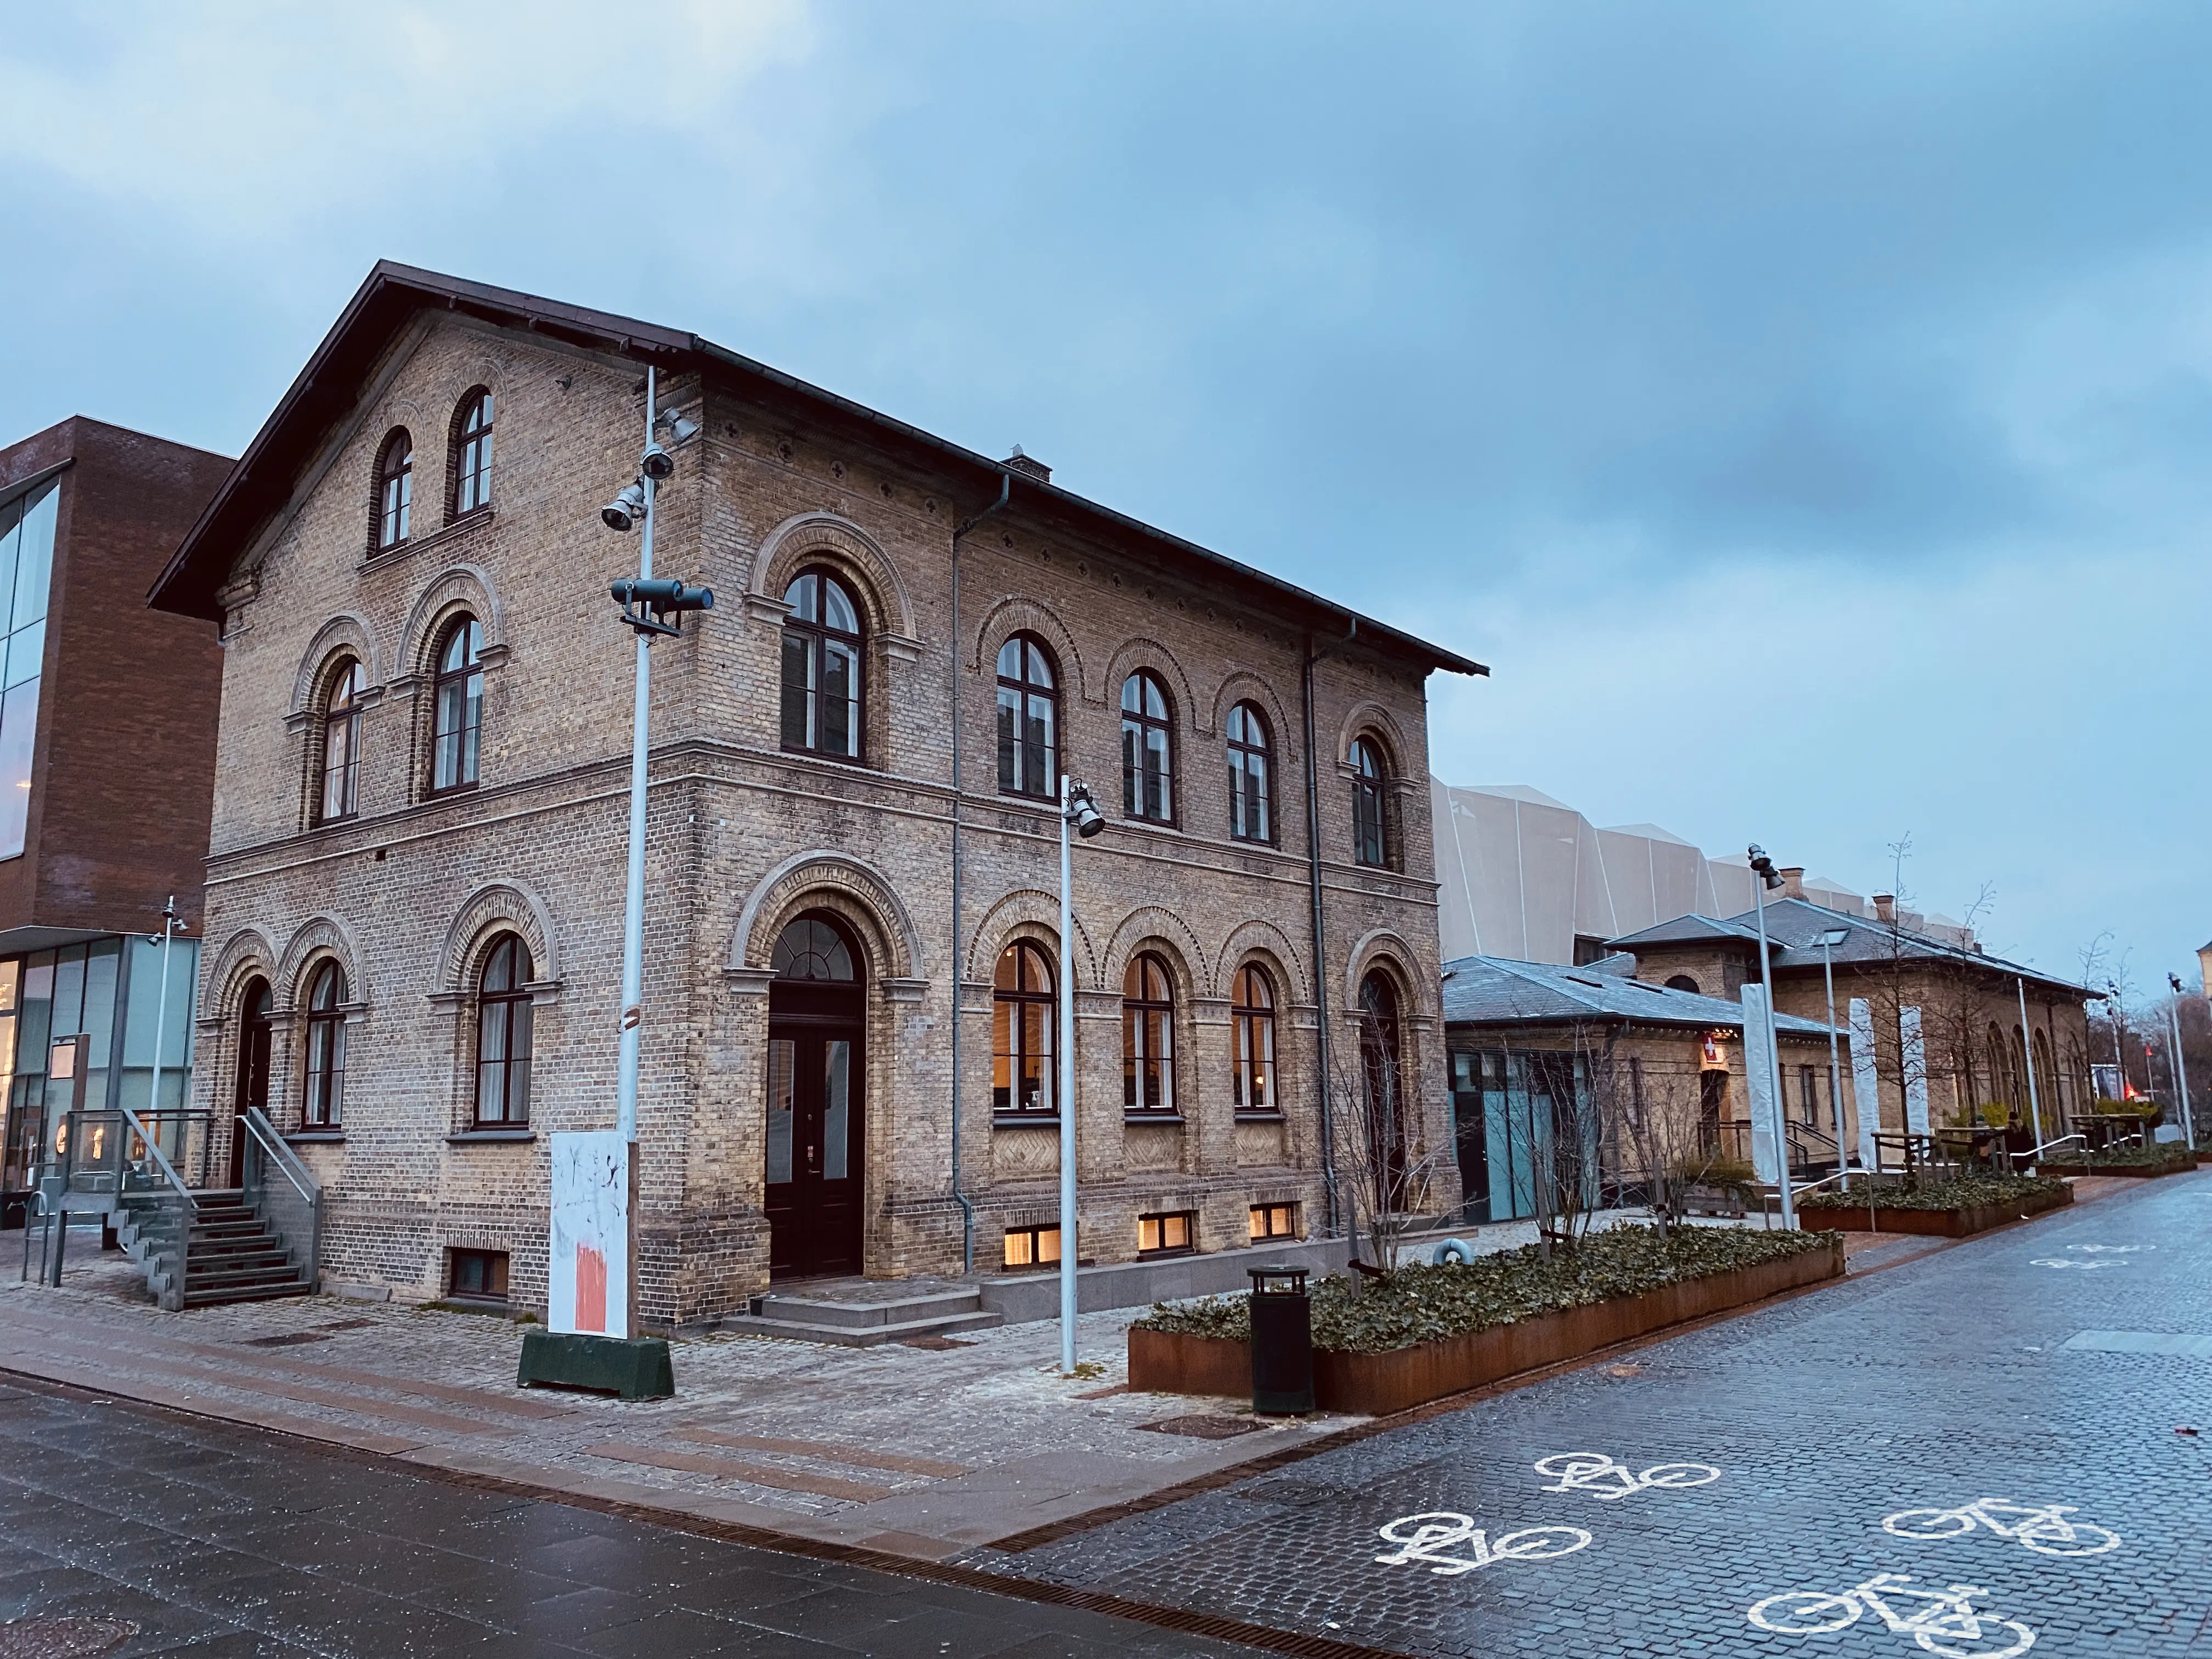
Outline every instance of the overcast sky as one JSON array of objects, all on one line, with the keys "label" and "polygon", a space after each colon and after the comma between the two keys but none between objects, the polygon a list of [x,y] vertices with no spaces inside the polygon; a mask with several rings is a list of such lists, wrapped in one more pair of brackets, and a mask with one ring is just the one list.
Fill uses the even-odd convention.
[{"label": "overcast sky", "polygon": [[1719,854],[1752,841],[1863,893],[1889,885],[1889,844],[1911,835],[1905,885],[1924,908],[1957,913],[1990,883],[1990,945],[2057,970],[2110,928],[2142,984],[2189,968],[2212,927],[2200,730],[2212,516],[2212,9],[2197,3],[1749,5],[801,4],[202,6],[107,3],[15,10],[0,55],[1,431],[13,438],[77,411],[236,453],[379,256],[682,325],[985,452],[1021,442],[1073,489],[1480,658],[1494,678],[1431,682],[1432,757],[1451,782],[1532,784],[1606,823],[1652,820]]}]

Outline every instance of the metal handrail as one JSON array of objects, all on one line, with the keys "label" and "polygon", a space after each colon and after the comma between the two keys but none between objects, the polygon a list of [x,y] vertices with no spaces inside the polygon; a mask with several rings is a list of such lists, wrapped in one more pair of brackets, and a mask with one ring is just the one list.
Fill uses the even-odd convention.
[{"label": "metal handrail", "polygon": [[2087,1137],[2079,1133],[2072,1133],[2047,1142],[2039,1144],[2032,1149],[2027,1156],[2032,1160],[2039,1159],[2045,1152],[2053,1148],[2063,1146],[2070,1141],[2081,1141],[2087,1151]]},{"label": "metal handrail", "polygon": [[321,1186],[294,1150],[287,1144],[259,1108],[248,1107],[240,1118],[266,1152],[271,1155],[302,1199],[311,1203],[320,1200]]}]

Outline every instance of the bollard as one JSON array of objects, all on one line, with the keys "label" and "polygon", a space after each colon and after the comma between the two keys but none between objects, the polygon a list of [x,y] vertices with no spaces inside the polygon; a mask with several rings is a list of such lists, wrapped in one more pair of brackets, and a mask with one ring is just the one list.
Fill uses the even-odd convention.
[{"label": "bollard", "polygon": [[1310,1301],[1307,1269],[1279,1265],[1247,1269],[1254,1283],[1250,1297],[1251,1335],[1250,1348],[1254,1412],[1261,1414],[1297,1414],[1315,1410]]}]

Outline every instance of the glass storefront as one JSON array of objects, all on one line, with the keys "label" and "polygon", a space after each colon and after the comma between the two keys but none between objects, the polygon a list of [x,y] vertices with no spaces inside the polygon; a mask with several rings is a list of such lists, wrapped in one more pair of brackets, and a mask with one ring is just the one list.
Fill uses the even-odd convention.
[{"label": "glass storefront", "polygon": [[[87,1108],[177,1113],[189,1106],[198,941],[179,938],[167,946],[167,995],[163,1000],[164,946],[142,935],[105,938],[0,961],[0,1065],[5,1065],[5,1132],[0,1141],[0,1225],[21,1225],[26,1196],[35,1184],[40,1149],[75,1097],[75,1080],[47,1077],[52,1044],[72,1035],[82,1038],[77,1063],[85,1070],[83,1101]],[[159,1098],[154,1096],[159,1033]]]},{"label": "glass storefront", "polygon": [[1473,1224],[1536,1218],[1553,1208],[1567,1188],[1593,1194],[1600,1190],[1598,1133],[1584,1055],[1569,1052],[1455,1049],[1449,1054],[1456,1141],[1463,1190],[1463,1218]]}]

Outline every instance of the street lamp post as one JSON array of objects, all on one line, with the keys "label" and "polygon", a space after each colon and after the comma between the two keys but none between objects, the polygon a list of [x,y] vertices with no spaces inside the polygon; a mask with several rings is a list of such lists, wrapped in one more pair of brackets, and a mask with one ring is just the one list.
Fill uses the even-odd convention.
[{"label": "street lamp post", "polygon": [[2172,1069],[2174,1074],[2187,1146],[2193,1152],[2196,1147],[2192,1112],[2190,1103],[2179,1013],[2182,988],[2179,976],[2169,974],[2168,980],[2173,996],[2169,1010],[2169,1022],[2172,1036]]},{"label": "street lamp post", "polygon": [[1073,1057],[1074,1040],[1071,824],[1083,839],[1094,838],[1106,825],[1088,788],[1062,774],[1059,791],[1060,885],[1058,1065],[1055,1101],[1060,1120],[1060,1279],[1062,1373],[1073,1374],[1077,1362],[1075,1329],[1078,1310],[1076,1125]]},{"label": "street lamp post", "polygon": [[[161,934],[149,937],[149,943],[159,943],[162,947],[161,981],[155,1027],[151,1079],[147,1110],[149,1115],[161,1110],[159,1088],[161,1081],[172,944],[175,934],[184,928],[183,918],[176,908],[173,894],[168,898],[162,914],[164,927]],[[182,1133],[181,1120],[178,1130]]]},{"label": "street lamp post", "polygon": [[1832,951],[1849,938],[1849,929],[1837,927],[1825,931],[1820,939],[1822,948],[1831,1054],[1831,1102],[1838,1159],[1838,1183],[1847,1180],[1849,1167],[1843,1105],[1840,1086],[1839,1048],[1833,990]]},{"label": "street lamp post", "polygon": [[2027,1073],[2032,1125],[2035,1146],[2039,1148],[2044,1142],[2039,1109],[2039,1093],[2033,1055],[2033,1032],[2030,1026],[2025,997],[2024,977],[2015,977],[2021,1012],[2023,1057]]},{"label": "street lamp post", "polygon": [[1755,875],[1754,894],[1765,1009],[1765,1050],[1770,1073],[1770,1102],[1773,1121],[1783,1226],[1792,1231],[1796,1225],[1790,1176],[1786,1115],[1783,1101],[1772,994],[1769,945],[1764,919],[1764,890],[1783,885],[1771,859],[1754,843],[1748,849],[1749,862]]}]

